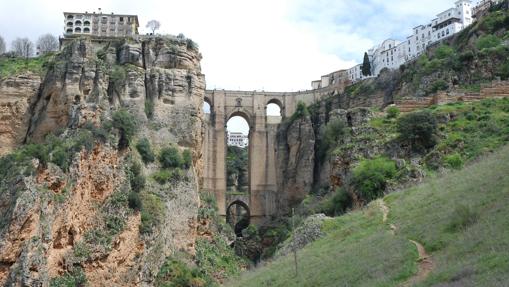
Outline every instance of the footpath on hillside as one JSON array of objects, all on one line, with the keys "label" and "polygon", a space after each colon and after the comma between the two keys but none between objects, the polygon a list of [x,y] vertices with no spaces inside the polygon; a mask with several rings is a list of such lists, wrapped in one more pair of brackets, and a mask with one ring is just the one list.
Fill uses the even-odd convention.
[{"label": "footpath on hillside", "polygon": [[[412,286],[417,283],[425,280],[433,269],[434,264],[431,256],[427,254],[426,250],[422,244],[414,240],[408,239],[411,243],[415,245],[418,252],[418,272],[412,277],[399,286],[404,287],[408,287]],[[383,217],[383,223],[387,225],[388,217],[390,210],[383,199],[379,199],[379,204]],[[389,226],[393,235],[396,235],[397,227],[393,224],[389,224]]]}]

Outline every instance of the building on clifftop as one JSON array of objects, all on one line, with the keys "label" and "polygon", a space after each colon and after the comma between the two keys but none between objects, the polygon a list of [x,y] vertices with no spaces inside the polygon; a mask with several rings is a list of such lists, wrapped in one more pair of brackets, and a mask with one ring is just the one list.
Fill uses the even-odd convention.
[{"label": "building on clifftop", "polygon": [[64,37],[69,38],[88,35],[96,37],[131,37],[139,34],[138,30],[139,26],[138,16],[136,15],[106,14],[102,13],[99,8],[99,12],[87,13],[89,12],[81,13],[64,12]]}]

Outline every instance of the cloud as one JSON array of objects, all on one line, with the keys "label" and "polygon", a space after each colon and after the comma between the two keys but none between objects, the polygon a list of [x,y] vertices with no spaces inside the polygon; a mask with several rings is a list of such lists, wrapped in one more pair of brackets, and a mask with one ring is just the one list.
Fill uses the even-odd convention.
[{"label": "cloud", "polygon": [[383,1],[379,0],[354,1],[338,0],[213,0],[160,1],[154,0],[115,0],[111,1],[95,0],[82,1],[54,0],[19,0],[3,2],[0,12],[0,33],[9,44],[16,37],[30,37],[34,42],[39,35],[49,32],[57,35],[62,33],[64,24],[62,11],[93,11],[100,7],[105,12],[136,14],[140,16],[141,31],[145,32],[144,24],[149,20],[158,19],[162,24],[160,33],[178,34],[183,33],[197,42],[203,55],[202,69],[206,76],[208,88],[286,91],[309,89],[311,80],[319,79],[320,75],[351,66],[362,59],[363,53],[372,46],[388,37],[402,38],[411,32],[412,26],[429,21],[439,12],[453,5],[453,1],[433,0],[422,1],[410,0]]}]

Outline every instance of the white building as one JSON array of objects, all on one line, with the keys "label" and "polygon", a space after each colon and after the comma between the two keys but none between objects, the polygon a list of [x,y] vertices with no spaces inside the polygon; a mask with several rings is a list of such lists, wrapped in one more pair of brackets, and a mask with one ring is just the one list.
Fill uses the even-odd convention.
[{"label": "white building", "polygon": [[228,146],[236,146],[242,148],[244,148],[248,146],[248,136],[240,132],[228,132],[227,138],[227,142]]},{"label": "white building", "polygon": [[[397,69],[402,65],[416,58],[426,51],[427,47],[453,35],[459,32],[466,27],[473,23],[473,6],[471,0],[459,0],[455,2],[455,6],[438,14],[437,17],[427,24],[414,27],[411,35],[401,42],[393,39],[388,39],[368,51],[372,72],[372,77],[378,76],[383,69]],[[362,63],[346,70],[349,81],[356,82],[368,78],[362,75]],[[311,86],[315,88],[319,85],[319,81],[314,81]],[[322,87],[323,85],[323,77],[322,79]]]},{"label": "white building", "polygon": [[139,23],[137,15],[131,15],[103,14],[102,12],[96,13],[80,13],[64,12],[64,36],[69,37],[75,35],[87,35],[109,37],[121,37],[138,35],[138,31]]}]

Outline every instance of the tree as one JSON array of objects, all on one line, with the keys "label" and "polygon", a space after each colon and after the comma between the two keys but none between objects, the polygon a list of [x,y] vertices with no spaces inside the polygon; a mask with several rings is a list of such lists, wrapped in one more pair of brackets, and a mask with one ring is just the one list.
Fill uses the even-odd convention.
[{"label": "tree", "polygon": [[365,51],[364,58],[362,68],[362,75],[365,76],[370,76],[372,75],[371,70],[371,66],[368,54]]},{"label": "tree", "polygon": [[0,35],[0,55],[4,54],[6,51],[6,45],[4,40]]},{"label": "tree", "polygon": [[56,51],[57,51],[59,47],[59,43],[56,37],[50,34],[45,34],[41,36],[40,36],[37,42],[37,47],[41,55],[43,55],[49,52]]},{"label": "tree", "polygon": [[421,152],[433,147],[437,144],[438,130],[438,123],[434,115],[428,111],[424,110],[422,111],[414,112],[400,117],[397,122],[397,129],[400,134],[400,140],[409,143],[414,151]]},{"label": "tree", "polygon": [[27,59],[32,56],[33,56],[34,52],[34,46],[32,42],[27,38],[18,38],[12,42],[12,50],[16,56],[21,57],[23,57]]},{"label": "tree", "polygon": [[161,25],[159,21],[155,20],[151,20],[147,23],[146,28],[148,28],[152,30],[152,34],[154,34],[156,30],[158,30],[159,29]]}]

